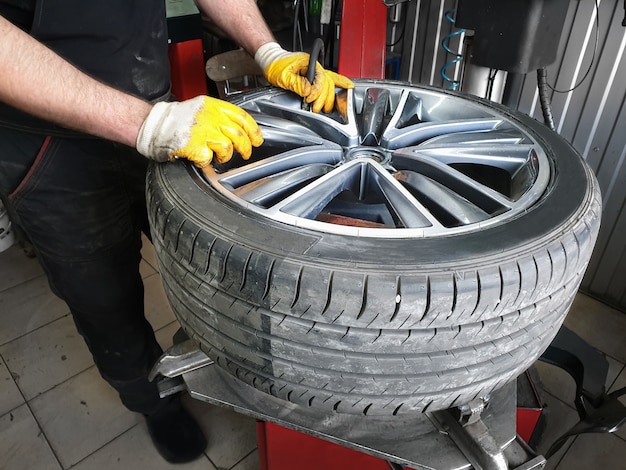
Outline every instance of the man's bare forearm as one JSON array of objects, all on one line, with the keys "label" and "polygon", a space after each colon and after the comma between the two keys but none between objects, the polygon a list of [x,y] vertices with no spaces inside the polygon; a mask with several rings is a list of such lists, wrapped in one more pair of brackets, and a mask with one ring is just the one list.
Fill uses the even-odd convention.
[{"label": "man's bare forearm", "polygon": [[254,0],[196,0],[198,7],[206,14],[223,30],[234,40],[248,52],[253,56],[260,46],[269,42],[275,41],[274,37],[267,25]]},{"label": "man's bare forearm", "polygon": [[134,146],[140,127],[152,107],[149,103],[103,84],[84,74],[50,50],[0,16],[0,100],[26,112],[66,127],[129,145]]}]

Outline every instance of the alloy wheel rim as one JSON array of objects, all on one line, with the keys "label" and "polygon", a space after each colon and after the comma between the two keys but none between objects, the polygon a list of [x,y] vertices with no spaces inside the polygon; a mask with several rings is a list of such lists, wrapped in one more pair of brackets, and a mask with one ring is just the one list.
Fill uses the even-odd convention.
[{"label": "alloy wheel rim", "polygon": [[260,125],[265,141],[246,162],[237,155],[230,162],[197,172],[201,181],[237,205],[274,221],[322,232],[362,237],[403,238],[437,237],[469,232],[504,223],[527,211],[541,198],[551,179],[551,167],[542,145],[518,122],[496,109],[453,93],[383,81],[356,80],[354,89],[338,94],[337,109],[331,114],[315,114],[302,108],[302,100],[291,93],[275,89],[241,95],[236,103],[248,111]]}]

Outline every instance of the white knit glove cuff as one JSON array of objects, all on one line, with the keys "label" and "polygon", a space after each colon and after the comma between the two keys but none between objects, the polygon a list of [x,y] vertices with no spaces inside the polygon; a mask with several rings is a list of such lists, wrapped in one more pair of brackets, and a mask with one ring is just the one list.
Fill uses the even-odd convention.
[{"label": "white knit glove cuff", "polygon": [[166,161],[169,159],[169,155],[165,158],[162,159],[153,154],[154,148],[154,136],[155,132],[165,118],[167,113],[167,103],[163,102],[159,102],[154,105],[150,113],[141,126],[137,139],[136,147],[139,153],[149,158],[155,159],[159,161]]},{"label": "white knit glove cuff", "polygon": [[294,54],[285,50],[276,42],[271,42],[263,45],[255,52],[254,58],[258,65],[264,70],[272,63],[277,60],[288,56]]},{"label": "white knit glove cuff", "polygon": [[204,97],[200,96],[183,102],[160,102],[154,105],[141,127],[137,138],[136,149],[144,156],[157,161],[167,161],[174,157],[173,153],[186,145],[190,137],[190,130],[195,120],[195,115],[201,108],[204,102]]}]

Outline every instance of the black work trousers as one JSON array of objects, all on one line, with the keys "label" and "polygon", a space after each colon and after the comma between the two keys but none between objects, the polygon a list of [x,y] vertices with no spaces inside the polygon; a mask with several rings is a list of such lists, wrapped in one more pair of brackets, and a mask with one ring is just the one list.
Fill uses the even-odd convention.
[{"label": "black work trousers", "polygon": [[139,270],[142,231],[148,233],[145,197],[145,175],[147,160],[131,148],[95,138],[64,138],[44,136],[0,128],[0,194],[14,222],[18,224],[33,245],[53,292],[67,303],[79,333],[83,336],[101,374],[119,393],[123,404],[130,410],[145,414],[153,413],[162,403],[155,384],[146,380],[149,370],[162,352],[144,315],[144,292]]}]

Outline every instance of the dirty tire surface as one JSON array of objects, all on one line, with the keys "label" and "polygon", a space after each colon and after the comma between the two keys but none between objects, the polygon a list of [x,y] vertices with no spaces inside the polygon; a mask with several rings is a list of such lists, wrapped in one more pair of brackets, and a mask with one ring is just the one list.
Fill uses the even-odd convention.
[{"label": "dirty tire surface", "polygon": [[[220,367],[256,389],[303,406],[367,415],[392,415],[445,409],[483,396],[513,380],[541,355],[558,331],[575,296],[591,254],[599,228],[601,205],[597,182],[585,162],[564,140],[533,119],[476,99],[455,97],[513,124],[543,150],[551,176],[533,204],[502,222],[466,230],[419,237],[363,236],[296,226],[249,208],[208,184],[199,172],[183,161],[150,166],[147,191],[153,240],[167,297],[181,326]],[[244,104],[264,95],[261,91],[239,101]],[[367,82],[358,86],[386,86]]]}]

